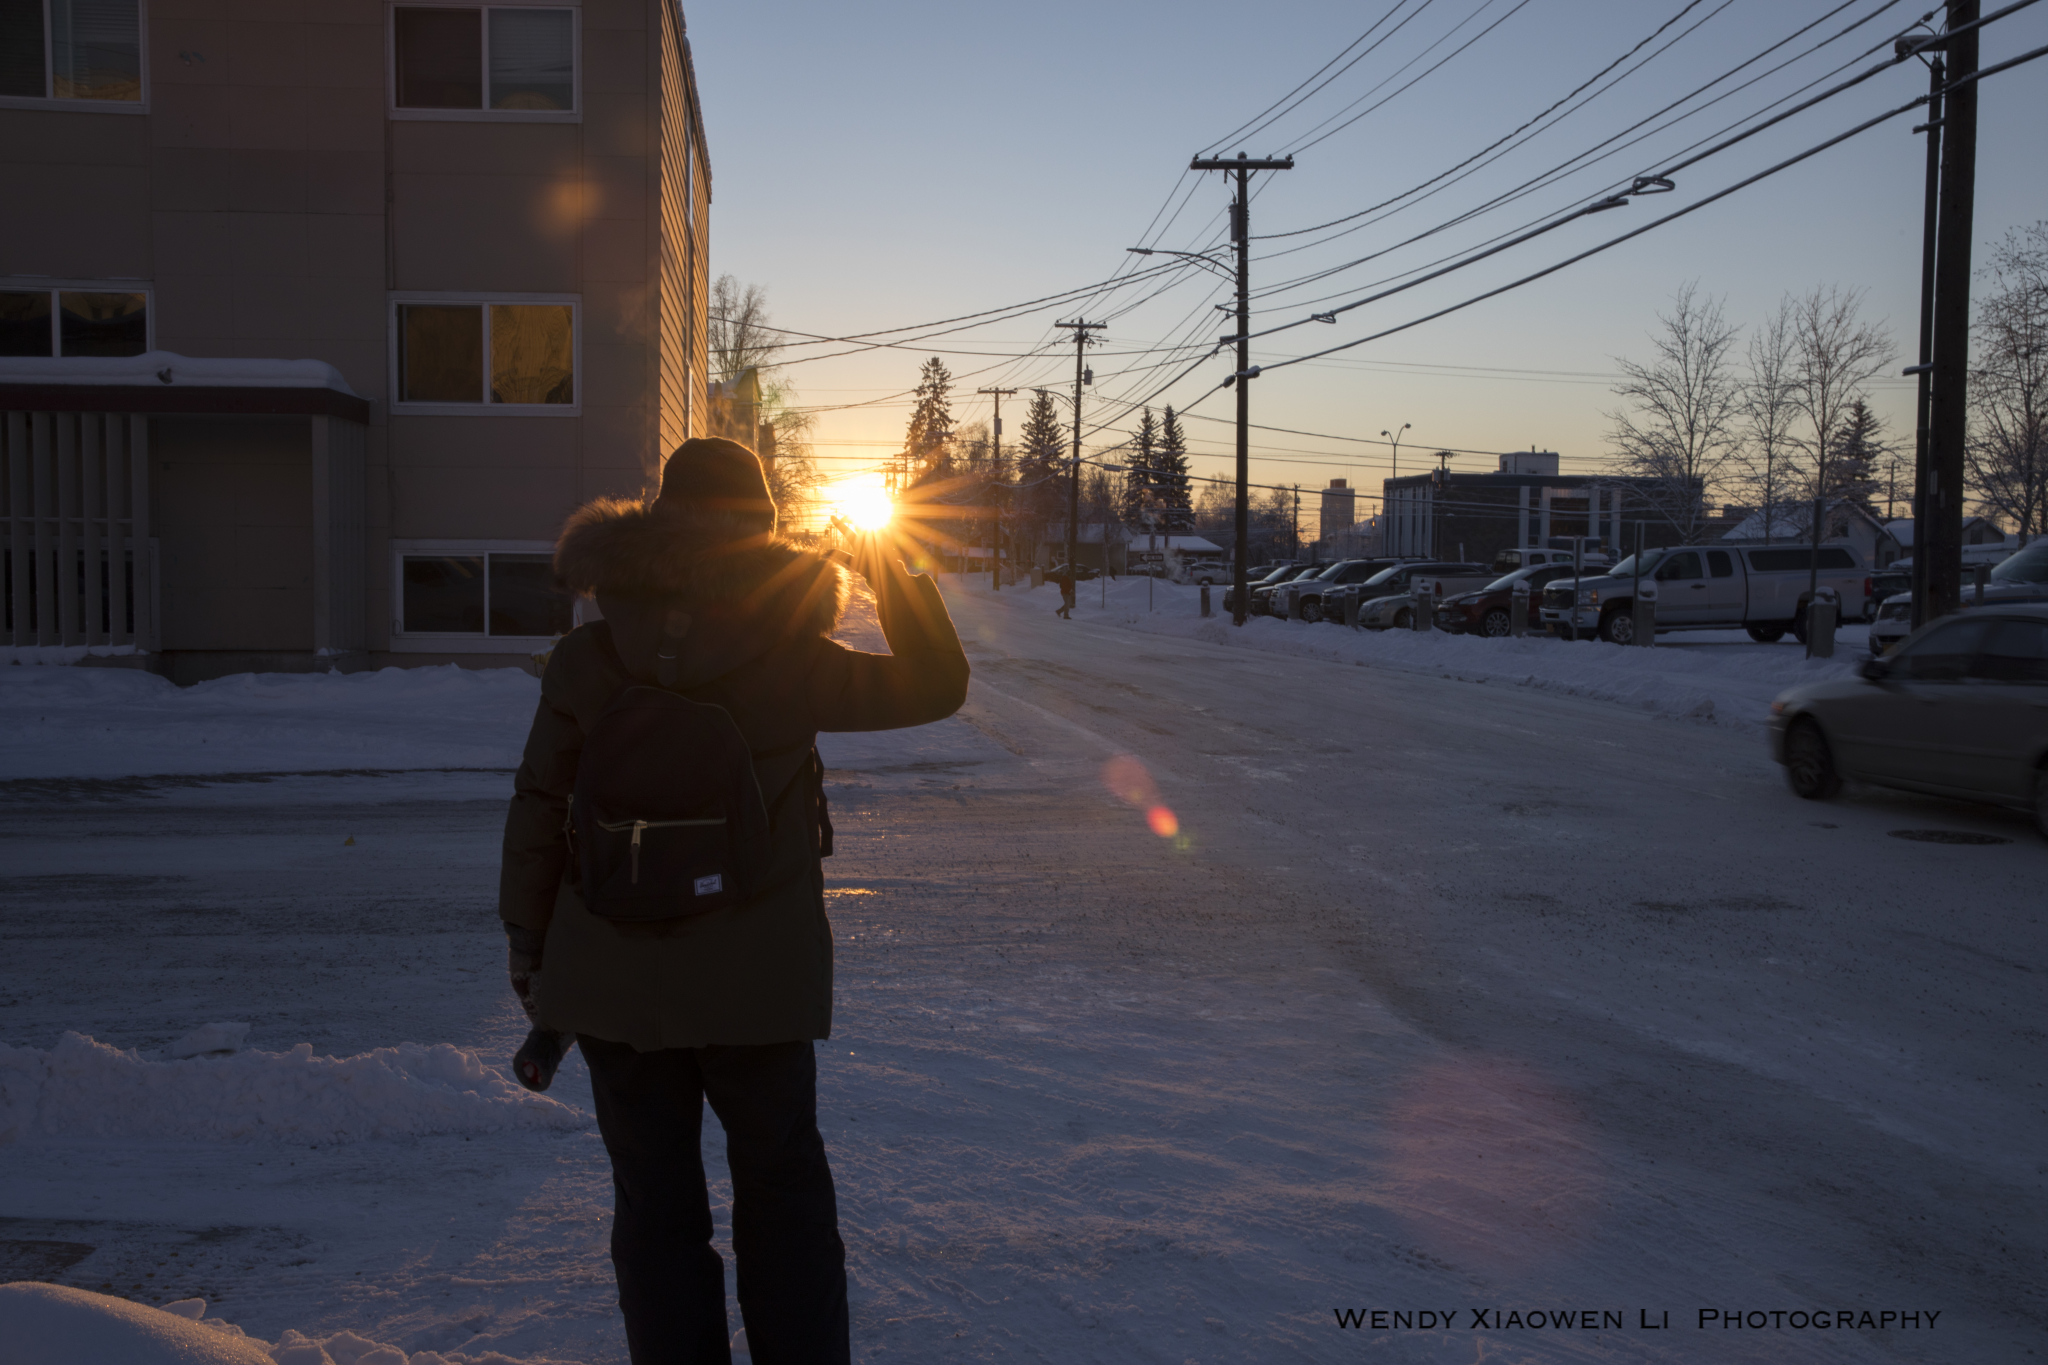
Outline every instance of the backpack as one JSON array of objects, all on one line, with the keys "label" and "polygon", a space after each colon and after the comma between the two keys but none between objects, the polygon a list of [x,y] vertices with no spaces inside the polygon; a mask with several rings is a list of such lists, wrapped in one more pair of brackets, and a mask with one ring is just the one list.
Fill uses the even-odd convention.
[{"label": "backpack", "polygon": [[771,823],[745,739],[726,709],[653,686],[628,684],[614,697],[587,736],[567,814],[572,874],[590,911],[603,919],[643,921],[685,917],[747,903],[766,889],[772,868]]}]

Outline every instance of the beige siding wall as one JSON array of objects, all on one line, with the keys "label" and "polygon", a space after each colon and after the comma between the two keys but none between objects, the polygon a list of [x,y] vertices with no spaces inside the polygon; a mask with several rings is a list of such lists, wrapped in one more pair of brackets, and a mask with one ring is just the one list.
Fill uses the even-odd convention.
[{"label": "beige siding wall", "polygon": [[[380,0],[150,0],[147,39],[152,102],[144,115],[0,109],[0,274],[150,281],[156,345],[193,356],[315,358],[331,362],[373,407],[363,454],[367,643],[376,652],[390,642],[391,538],[549,540],[573,506],[595,495],[636,495],[659,478],[660,456],[702,419],[708,185],[680,11],[673,0],[586,0],[580,7],[582,119],[571,123],[388,118],[386,5]],[[245,431],[186,425],[180,455],[156,487],[182,539],[165,563],[168,648],[287,649],[286,586],[252,569],[267,534],[283,554],[303,545],[304,527],[276,510],[249,521],[230,491],[244,481],[265,508],[282,493],[280,456],[257,459]],[[390,291],[572,295],[580,300],[578,416],[391,412]],[[230,581],[246,581],[269,607],[219,605]],[[233,545],[207,546],[197,531],[210,516],[235,527]],[[276,573],[305,577],[289,554]],[[206,440],[219,442],[218,460],[197,453]]]}]

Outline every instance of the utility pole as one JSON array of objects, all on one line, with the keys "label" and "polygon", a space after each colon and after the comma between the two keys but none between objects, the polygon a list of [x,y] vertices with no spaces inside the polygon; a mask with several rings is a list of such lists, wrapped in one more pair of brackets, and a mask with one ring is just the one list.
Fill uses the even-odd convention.
[{"label": "utility pole", "polygon": [[[1084,365],[1084,356],[1091,332],[1106,329],[1106,323],[1091,323],[1078,319],[1072,322],[1055,322],[1056,327],[1073,329],[1076,347],[1076,368],[1074,386],[1074,430],[1070,485],[1069,513],[1066,566],[1069,574],[1074,574],[1077,564],[1079,471],[1081,466],[1082,444],[1082,390],[1089,377]],[[1103,571],[1108,570],[1106,535],[1103,551]]]},{"label": "utility pole", "polygon": [[[1915,612],[1923,621],[1945,615],[1960,606],[1962,513],[1964,494],[1967,362],[1978,86],[1973,80],[1949,92],[1943,119],[1935,270],[1926,472],[1918,494],[1926,515],[1915,527],[1915,577],[1924,581],[1925,594],[1915,598]],[[1947,74],[1952,82],[1973,78],[1978,69],[1979,31],[1958,32],[1979,19],[1979,0],[1948,0]]]},{"label": "utility pole", "polygon": [[1251,160],[1241,151],[1236,158],[1192,158],[1189,169],[1200,171],[1218,170],[1235,173],[1236,193],[1231,206],[1230,227],[1236,250],[1236,332],[1233,338],[1237,344],[1237,370],[1227,382],[1236,386],[1236,493],[1233,586],[1233,623],[1242,627],[1248,616],[1247,564],[1249,551],[1248,410],[1248,382],[1259,373],[1249,360],[1249,176],[1252,171],[1293,169],[1293,157]]},{"label": "utility pole", "polygon": [[[994,387],[976,390],[978,394],[992,395],[994,401],[992,473],[998,476],[1002,474],[1001,451],[1002,427],[1000,409],[1002,396],[1015,396],[1020,390]],[[1002,525],[1000,511],[998,507],[993,513],[993,530],[991,550],[992,579],[991,590],[996,593],[1000,587],[1000,563],[1002,543]]]},{"label": "utility pole", "polygon": [[1927,490],[1931,487],[1929,433],[1936,259],[1942,151],[1943,97],[1946,72],[1944,60],[1937,54],[1928,59],[1930,86],[1927,122],[1916,129],[1927,135],[1918,350],[1916,363],[1905,372],[1917,376],[1915,465],[1910,499],[1914,529],[1910,595],[1914,629],[1927,620],[1928,562],[1924,539],[1928,522]]}]

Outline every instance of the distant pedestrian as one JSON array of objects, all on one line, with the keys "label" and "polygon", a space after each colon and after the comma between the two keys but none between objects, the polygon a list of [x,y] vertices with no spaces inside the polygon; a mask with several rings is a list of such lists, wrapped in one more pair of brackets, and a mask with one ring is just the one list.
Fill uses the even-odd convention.
[{"label": "distant pedestrian", "polygon": [[1055,571],[1052,577],[1058,586],[1061,598],[1061,605],[1055,611],[1063,619],[1071,619],[1071,612],[1076,604],[1076,574],[1070,566]]},{"label": "distant pedestrian", "polygon": [[[553,649],[506,824],[500,894],[514,988],[538,1028],[573,1035],[588,1062],[600,1132],[613,1166],[616,1200],[611,1249],[633,1365],[730,1361],[724,1278],[700,1154],[702,1109],[707,1100],[726,1131],[739,1303],[755,1365],[827,1365],[850,1360],[847,1284],[833,1182],[817,1121],[814,1040],[830,1036],[833,969],[820,859],[832,852],[816,733],[916,726],[949,716],[964,702],[969,666],[935,583],[882,556],[873,536],[858,540],[853,563],[872,587],[890,655],[857,652],[830,639],[847,594],[838,564],[775,537],[776,511],[757,457],[730,440],[690,439],[669,458],[658,499],[592,501],[570,517],[555,550],[556,575],[574,592],[594,592],[604,619],[576,628]],[[708,774],[724,783],[718,804],[667,809]],[[652,748],[689,746],[685,762],[634,763]]]}]

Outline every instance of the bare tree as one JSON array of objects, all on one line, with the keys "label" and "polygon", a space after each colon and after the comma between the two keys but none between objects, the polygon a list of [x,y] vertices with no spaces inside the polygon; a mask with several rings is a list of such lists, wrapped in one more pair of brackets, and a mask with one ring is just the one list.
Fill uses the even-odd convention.
[{"label": "bare tree", "polygon": [[796,406],[796,388],[777,374],[777,358],[785,348],[770,320],[766,290],[758,284],[743,284],[728,273],[714,281],[708,303],[708,369],[714,382],[737,387],[751,369],[759,401],[728,406],[722,414],[714,401],[713,434],[727,434],[766,454],[772,428],[773,456],[766,473],[784,525],[794,526],[808,519],[816,506],[823,478],[814,461],[811,440],[816,416]]},{"label": "bare tree", "polygon": [[778,338],[783,334],[770,326],[766,290],[758,284],[743,284],[730,274],[723,274],[713,283],[708,304],[708,364],[713,379],[729,383],[749,368],[772,369],[784,345]]},{"label": "bare tree", "polygon": [[1613,426],[1609,434],[1618,463],[1631,474],[1657,480],[1656,502],[1689,544],[1702,534],[1705,491],[1723,480],[1738,446],[1738,422],[1742,412],[1742,388],[1727,364],[1738,330],[1725,320],[1719,300],[1699,295],[1695,282],[1687,282],[1674,297],[1672,312],[1658,314],[1661,330],[1650,335],[1655,357],[1648,365],[1616,357],[1625,379],[1613,389],[1629,406],[1607,415]]},{"label": "bare tree", "polygon": [[1847,417],[1863,399],[1862,386],[1892,363],[1895,353],[1892,342],[1880,327],[1860,319],[1861,291],[1821,286],[1791,304],[1795,350],[1793,369],[1796,403],[1810,433],[1804,435],[1810,462],[1808,471],[1812,510],[1809,519],[1809,539],[1813,550],[1809,594],[1817,588],[1818,552],[1828,524],[1825,502],[1838,481],[1833,462],[1847,431]]},{"label": "bare tree", "polygon": [[1747,345],[1748,374],[1740,389],[1744,436],[1737,455],[1735,484],[1742,492],[1744,502],[1756,507],[1762,516],[1765,544],[1772,544],[1791,490],[1802,485],[1804,473],[1793,426],[1800,413],[1794,371],[1796,349],[1790,301],[1782,301],[1776,311],[1751,336]]},{"label": "bare tree", "polygon": [[2048,221],[2010,234],[1993,252],[1987,275],[1994,291],[1978,303],[1976,325],[1977,354],[1969,376],[1972,426],[1966,452],[1973,490],[1984,507],[2013,521],[2022,547],[2048,523]]}]

